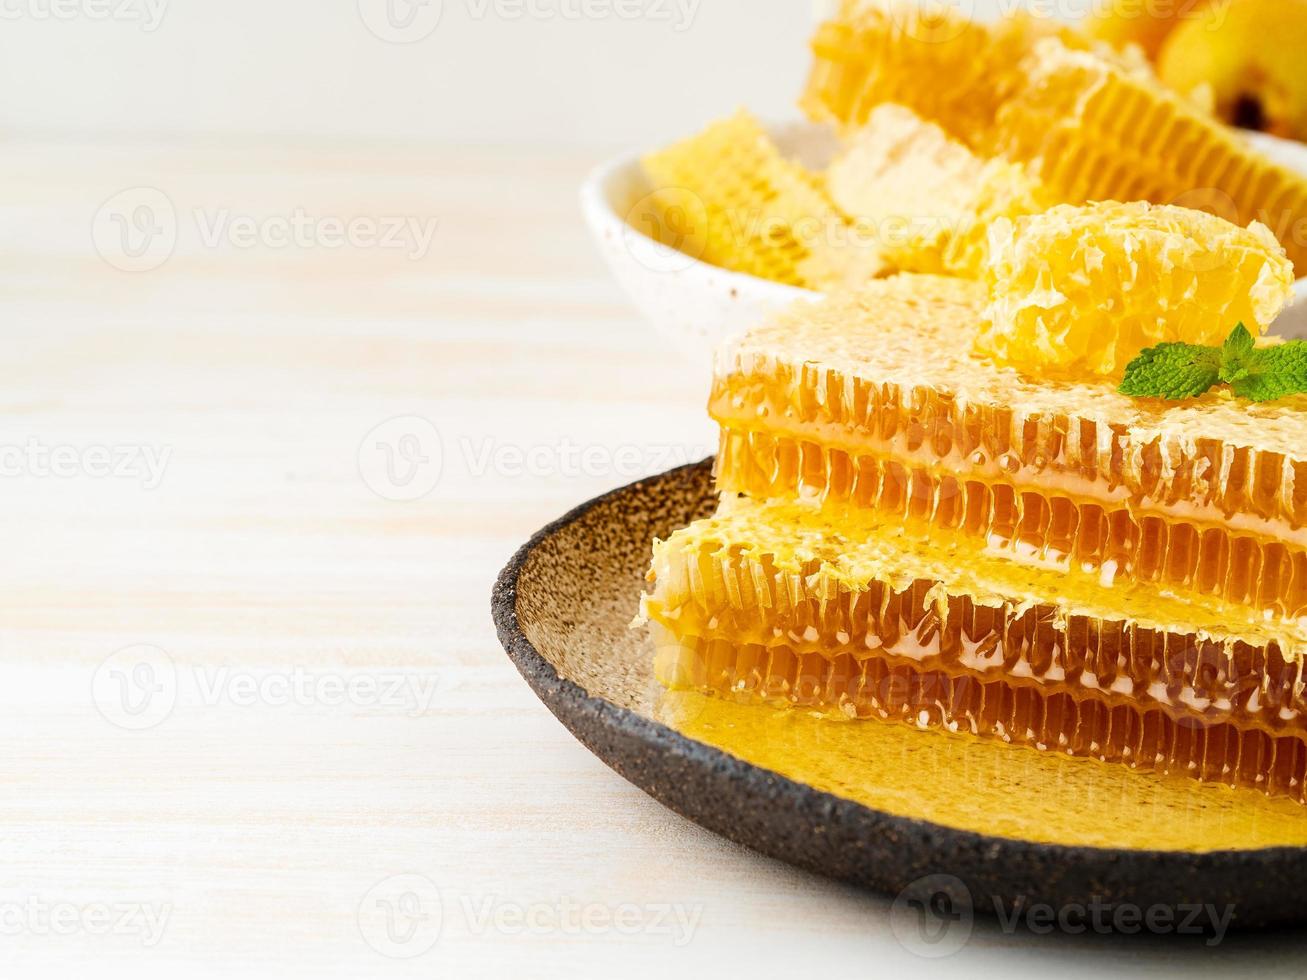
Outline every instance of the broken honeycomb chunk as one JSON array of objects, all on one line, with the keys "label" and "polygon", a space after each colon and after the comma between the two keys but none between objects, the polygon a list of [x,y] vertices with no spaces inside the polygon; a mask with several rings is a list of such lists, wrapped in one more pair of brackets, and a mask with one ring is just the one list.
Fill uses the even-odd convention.
[{"label": "broken honeycomb chunk", "polygon": [[811,285],[803,270],[816,253],[843,239],[846,222],[823,192],[820,178],[784,156],[757,120],[743,110],[691,138],[643,158],[643,165],[654,190],[645,200],[657,212],[649,223],[662,242],[720,267],[799,287]]},{"label": "broken honeycomb chunk", "polygon": [[984,159],[904,106],[886,103],[873,110],[865,127],[856,133],[825,175],[830,196],[843,213],[874,233],[878,248],[888,266],[904,271],[980,277],[986,259],[988,227],[1000,217],[1015,217],[1045,210],[1056,202],[1023,169],[1000,159]]},{"label": "broken honeycomb chunk", "polygon": [[991,230],[988,277],[992,300],[985,315],[988,325],[977,338],[976,351],[1038,376],[1119,378],[1128,363],[1144,349],[1166,340],[1219,346],[1239,321],[1256,335],[1273,321],[1293,294],[1293,269],[1271,231],[1257,222],[1244,229],[1209,214],[1187,208],[1110,202],[1082,207],[1062,206],[1014,221],[999,219]]},{"label": "broken honeycomb chunk", "polygon": [[979,283],[948,277],[901,275],[779,315],[720,352],[709,409],[724,431],[717,469],[719,490],[768,498],[832,500],[884,513],[951,535],[962,533],[1021,563],[1053,565],[1076,577],[1160,583],[1195,600],[1223,597],[1273,617],[1294,618],[1303,614],[1307,532],[1307,398],[1252,405],[1218,391],[1183,404],[1143,403],[1120,394],[1112,382],[1046,383],[970,356],[969,341],[983,318],[987,292]]},{"label": "broken honeycomb chunk", "polygon": [[987,144],[991,151],[1031,165],[1037,176],[1064,200],[1074,202],[1114,200],[1176,204],[1211,212],[1241,226],[1257,220],[1271,228],[1300,272],[1307,270],[1307,179],[1268,160],[1236,132],[1149,80],[1141,79],[1102,58],[1055,43],[1040,42],[1023,65],[1025,79],[1002,104]]},{"label": "broken honeycomb chunk", "polygon": [[783,502],[766,503],[726,497],[717,514],[657,543],[643,614],[654,625],[662,683],[712,694],[829,709],[853,718],[882,717],[956,730],[1233,785],[1250,785],[1303,801],[1303,767],[1307,760],[1307,696],[1304,692],[1302,628],[1267,628],[1256,616],[1219,602],[1196,607],[1151,587],[1069,584],[1055,571],[1023,568],[955,543],[922,541],[892,522],[865,513]]},{"label": "broken honeycomb chunk", "polygon": [[836,122],[849,131],[865,125],[874,107],[885,102],[900,103],[973,145],[982,145],[991,122],[1010,90],[1020,82],[1020,63],[1038,39],[1058,35],[1072,37],[1074,33],[1045,19],[1020,14],[991,25],[972,21],[949,10],[906,3],[876,3],[865,0],[845,0],[834,18],[822,24],[811,42],[815,60],[801,104],[814,120]]}]

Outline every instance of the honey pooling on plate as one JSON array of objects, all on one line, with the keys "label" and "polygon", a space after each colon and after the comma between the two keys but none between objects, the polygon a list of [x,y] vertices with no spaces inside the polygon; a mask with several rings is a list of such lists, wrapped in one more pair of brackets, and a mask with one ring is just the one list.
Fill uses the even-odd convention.
[{"label": "honey pooling on plate", "polygon": [[[1127,399],[1104,377],[1051,381],[972,351],[993,300],[985,282],[902,274],[782,315],[729,345],[719,355],[710,409],[723,430],[716,478],[723,498],[718,514],[657,543],[643,610],[656,639],[659,677],[667,686],[762,704],[815,708],[855,719],[889,719],[1304,800],[1307,735],[1303,667],[1307,643],[1307,407],[1302,397],[1255,405],[1217,392],[1179,404]],[[1270,256],[1270,292],[1281,268]]]}]

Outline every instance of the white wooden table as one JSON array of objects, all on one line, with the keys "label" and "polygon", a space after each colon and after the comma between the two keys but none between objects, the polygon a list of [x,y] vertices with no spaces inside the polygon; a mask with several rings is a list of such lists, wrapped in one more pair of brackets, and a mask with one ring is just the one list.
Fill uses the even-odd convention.
[{"label": "white wooden table", "polygon": [[[186,149],[16,143],[0,153],[0,309],[4,330],[0,427],[1,563],[0,972],[5,976],[86,975],[188,977],[236,972],[280,977],[651,976],[712,970],[747,976],[1002,975],[1257,972],[1302,975],[1296,937],[1230,939],[1220,948],[1008,936],[984,923],[955,957],[928,963],[895,941],[884,900],[819,880],[737,848],[676,817],[618,778],[578,745],[533,697],[497,647],[487,602],[495,572],[532,530],[594,493],[708,452],[713,439],[696,388],[610,285],[580,226],[573,190],[594,154],[357,151],[199,145]],[[383,235],[394,217],[408,220],[388,248],[367,233]]]}]

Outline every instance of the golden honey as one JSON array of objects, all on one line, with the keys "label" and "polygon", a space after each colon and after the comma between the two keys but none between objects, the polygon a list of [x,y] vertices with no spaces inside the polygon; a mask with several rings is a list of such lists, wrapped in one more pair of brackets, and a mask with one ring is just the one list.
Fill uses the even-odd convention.
[{"label": "golden honey", "polygon": [[691,691],[666,690],[656,708],[658,719],[688,736],[811,787],[881,811],[985,835],[1071,846],[1202,852],[1307,845],[1307,823],[1302,805],[1286,798],[1184,778],[1148,778],[1127,768],[938,729],[920,730],[914,725],[853,721],[817,711],[761,708]]}]

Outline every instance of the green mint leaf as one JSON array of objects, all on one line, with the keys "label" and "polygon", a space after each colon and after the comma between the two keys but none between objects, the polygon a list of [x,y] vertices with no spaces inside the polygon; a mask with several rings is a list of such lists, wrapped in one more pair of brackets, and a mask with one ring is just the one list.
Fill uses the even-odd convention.
[{"label": "green mint leaf", "polygon": [[1211,347],[1168,342],[1145,350],[1128,365],[1119,391],[1127,396],[1177,400],[1197,397],[1206,392],[1220,381],[1223,359],[1221,350]]},{"label": "green mint leaf", "polygon": [[1241,321],[1235,328],[1223,346],[1220,370],[1220,381],[1231,384],[1249,376],[1252,370],[1251,361],[1256,358],[1256,340]]},{"label": "green mint leaf", "polygon": [[1247,359],[1247,370],[1245,374],[1232,382],[1232,389],[1237,396],[1256,402],[1271,401],[1297,394],[1307,394],[1307,342],[1294,341],[1257,350],[1252,357]]}]

